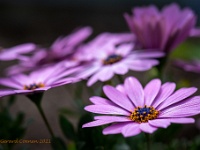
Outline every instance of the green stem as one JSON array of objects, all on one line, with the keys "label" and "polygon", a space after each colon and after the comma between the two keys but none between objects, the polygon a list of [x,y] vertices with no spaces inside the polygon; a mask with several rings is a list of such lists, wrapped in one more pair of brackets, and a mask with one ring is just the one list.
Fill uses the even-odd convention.
[{"label": "green stem", "polygon": [[35,93],[33,94],[27,95],[27,96],[36,106],[39,112],[42,117],[42,119],[43,119],[48,130],[52,138],[56,138],[55,137],[51,128],[48,122],[43,110],[41,106],[41,102],[43,94],[44,93]]},{"label": "green stem", "polygon": [[51,137],[55,138],[53,137],[55,137],[53,132],[48,122],[43,110],[41,106],[42,105],[36,105],[42,117],[42,119],[43,119],[48,130],[51,135]]},{"label": "green stem", "polygon": [[158,77],[163,81],[165,81],[165,70],[167,62],[169,58],[169,54],[164,57],[159,59],[159,63],[160,62],[158,66],[156,66],[156,67],[158,71]]},{"label": "green stem", "polygon": [[152,149],[150,148],[151,144],[150,138],[150,134],[146,133],[145,134],[147,146],[147,150],[148,150]]}]

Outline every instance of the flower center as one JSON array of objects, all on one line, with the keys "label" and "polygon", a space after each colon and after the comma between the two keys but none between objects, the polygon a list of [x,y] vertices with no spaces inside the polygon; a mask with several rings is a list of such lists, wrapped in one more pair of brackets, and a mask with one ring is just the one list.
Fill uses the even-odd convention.
[{"label": "flower center", "polygon": [[135,109],[130,116],[130,119],[134,121],[139,123],[148,122],[148,120],[152,120],[157,118],[159,114],[159,110],[158,112],[154,107],[151,106],[147,107],[146,105],[143,107],[139,107],[135,108]]},{"label": "flower center", "polygon": [[46,86],[42,83],[37,83],[39,84],[34,83],[29,85],[24,85],[24,90],[34,90],[38,88],[44,87]]},{"label": "flower center", "polygon": [[103,64],[106,65],[113,64],[121,60],[122,58],[122,56],[116,54],[113,54],[109,55],[104,61],[103,59]]}]

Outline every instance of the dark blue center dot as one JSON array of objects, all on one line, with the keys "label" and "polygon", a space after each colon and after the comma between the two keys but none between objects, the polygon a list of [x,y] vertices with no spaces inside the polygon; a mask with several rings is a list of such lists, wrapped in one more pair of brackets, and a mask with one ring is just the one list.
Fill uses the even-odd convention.
[{"label": "dark blue center dot", "polygon": [[103,64],[106,65],[114,64],[115,63],[120,61],[121,59],[122,61],[122,56],[116,54],[113,54],[109,55],[104,61],[103,59]]},{"label": "dark blue center dot", "polygon": [[38,88],[44,87],[46,86],[42,83],[37,83],[39,84],[34,83],[32,84],[26,85],[24,86],[24,90],[34,90]]},{"label": "dark blue center dot", "polygon": [[131,113],[130,118],[132,120],[136,122],[141,123],[148,122],[148,120],[152,120],[157,118],[159,114],[159,110],[158,112],[154,107],[150,106],[146,106],[146,105],[143,107],[139,107],[135,108],[133,112]]}]

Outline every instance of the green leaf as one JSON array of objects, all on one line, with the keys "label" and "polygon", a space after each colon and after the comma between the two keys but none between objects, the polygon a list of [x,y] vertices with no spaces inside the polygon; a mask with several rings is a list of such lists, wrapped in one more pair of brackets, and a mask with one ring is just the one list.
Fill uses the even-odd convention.
[{"label": "green leaf", "polygon": [[61,139],[57,137],[53,138],[51,140],[51,145],[53,149],[54,150],[67,150],[67,148],[65,144],[62,140],[63,139]]},{"label": "green leaf", "polygon": [[59,121],[63,134],[64,132],[65,137],[71,140],[76,140],[77,139],[75,131],[73,125],[62,115],[60,115],[59,117]]}]

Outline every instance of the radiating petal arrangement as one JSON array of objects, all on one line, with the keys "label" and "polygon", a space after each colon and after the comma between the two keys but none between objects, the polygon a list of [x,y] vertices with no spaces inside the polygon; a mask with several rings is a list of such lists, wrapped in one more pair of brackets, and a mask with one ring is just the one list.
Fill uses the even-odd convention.
[{"label": "radiating petal arrangement", "polygon": [[[107,124],[111,124],[110,126],[106,127],[103,131],[104,134],[114,134],[121,133],[125,137],[134,136],[143,132],[148,133],[152,133],[159,128],[166,128],[172,123],[179,123],[181,124],[194,123],[194,119],[190,117],[200,113],[198,106],[200,105],[200,96],[189,97],[197,91],[197,88],[182,88],[176,91],[171,87],[175,87],[175,83],[168,82],[163,84],[162,85],[160,79],[153,79],[143,88],[139,81],[134,77],[127,77],[124,83],[125,91],[121,92],[114,87],[107,85],[103,87],[104,92],[107,97],[107,100],[100,97],[93,97],[90,99],[93,104],[85,107],[86,111],[103,115],[94,117],[95,121],[84,124],[83,127],[91,127],[103,125]],[[103,100],[103,103],[96,103],[96,101],[100,101]]]}]

